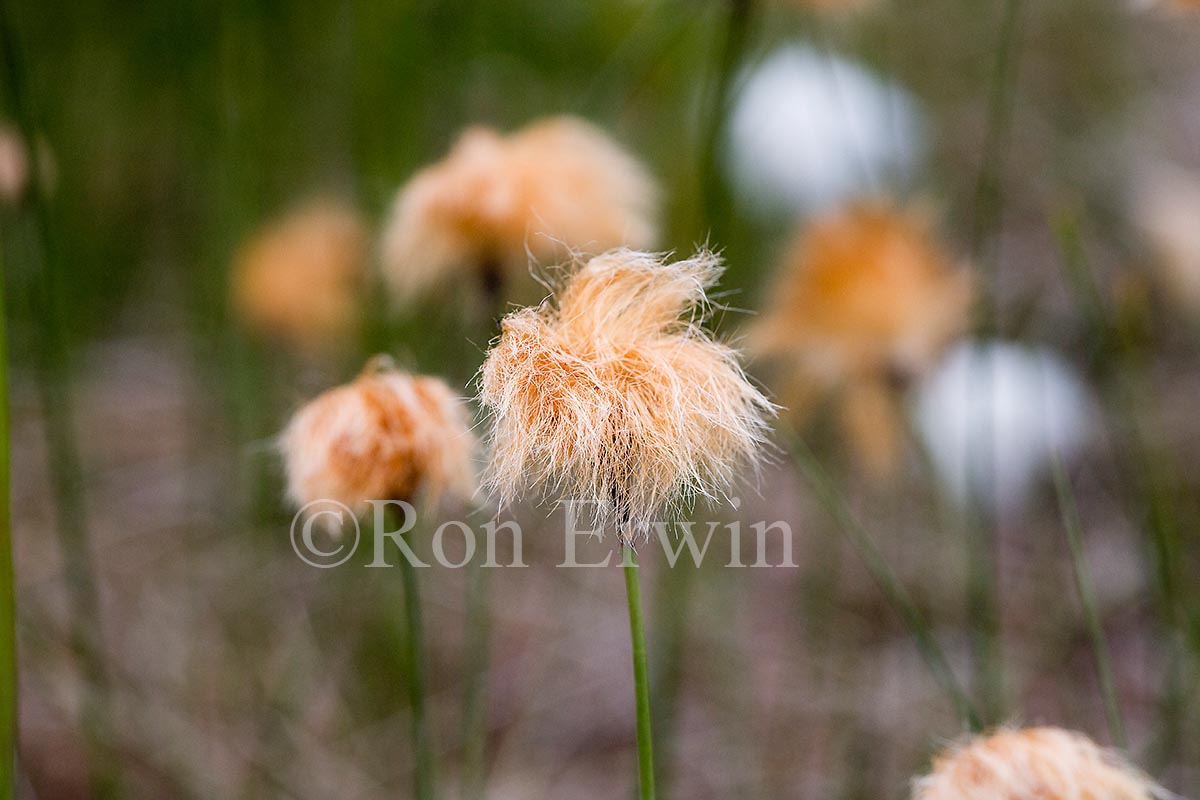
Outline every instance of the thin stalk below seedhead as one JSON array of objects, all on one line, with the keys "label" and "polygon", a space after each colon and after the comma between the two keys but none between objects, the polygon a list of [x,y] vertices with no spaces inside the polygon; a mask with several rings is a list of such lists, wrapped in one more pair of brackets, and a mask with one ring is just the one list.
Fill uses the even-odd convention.
[{"label": "thin stalk below seedhead", "polygon": [[836,489],[808,445],[796,434],[789,432],[788,436],[795,462],[813,489],[822,505],[854,548],[891,605],[900,615],[914,636],[917,647],[933,678],[954,706],[964,724],[972,731],[979,731],[983,725],[970,700],[959,684],[947,658],[931,632],[926,621],[878,548],[870,534],[851,512],[845,500]]},{"label": "thin stalk below seedhead", "polygon": [[[405,660],[409,697],[414,766],[414,800],[433,800],[435,781],[432,733],[427,711],[426,694],[426,667],[421,606],[417,567],[402,555],[399,560],[404,599],[406,631]],[[394,515],[389,505],[389,513]]]},{"label": "thin stalk below seedhead", "polygon": [[999,724],[1006,717],[1005,684],[1003,660],[997,563],[995,549],[994,521],[976,494],[968,501],[963,524],[967,561],[967,577],[966,581],[967,611],[971,626],[972,691],[982,710],[982,721],[987,726]]},{"label": "thin stalk below seedhead", "polygon": [[1087,620],[1088,630],[1092,641],[1108,724],[1114,744],[1123,749],[1128,749],[1128,742],[1117,696],[1111,660],[1111,654],[1104,632],[1096,602],[1092,576],[1083,552],[1081,524],[1078,510],[1068,477],[1059,456],[1056,452],[1052,460],[1053,476],[1064,528],[1067,535],[1077,587]]},{"label": "thin stalk below seedhead", "polygon": [[639,783],[639,800],[655,800],[655,782],[649,684],[643,617],[641,603],[636,553],[628,542],[622,542],[622,563],[625,580],[630,624],[637,717],[637,740]]},{"label": "thin stalk below seedhead", "polygon": [[[999,329],[998,285],[1000,258],[997,245],[987,246],[1001,225],[1005,207],[1004,168],[1014,118],[1023,0],[1005,0],[996,43],[988,93],[987,120],[981,163],[974,190],[973,212],[969,233],[969,255],[980,266],[983,276],[978,310],[977,333],[983,337],[996,335]],[[995,521],[980,496],[970,501],[964,534],[969,564],[968,585],[968,609],[974,635],[973,657],[975,690],[989,725],[999,722],[1006,712],[995,543]],[[981,393],[986,403],[995,403],[993,368],[988,364]],[[987,431],[983,463],[994,464],[994,431]],[[994,491],[994,480],[985,491]]]},{"label": "thin stalk below seedhead", "polygon": [[669,796],[677,759],[673,746],[678,719],[679,699],[683,683],[683,665],[687,640],[687,614],[693,582],[699,569],[698,565],[684,563],[682,559],[663,574],[659,586],[659,599],[656,605],[658,623],[651,627],[656,643],[656,655],[652,682],[656,741],[659,758],[656,764],[657,782],[664,794]]}]

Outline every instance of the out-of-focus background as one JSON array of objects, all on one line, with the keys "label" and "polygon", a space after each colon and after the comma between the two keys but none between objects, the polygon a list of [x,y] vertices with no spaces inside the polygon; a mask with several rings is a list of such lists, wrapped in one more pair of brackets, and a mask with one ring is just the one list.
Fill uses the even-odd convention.
[{"label": "out-of-focus background", "polygon": [[[705,241],[726,256],[718,328],[736,337],[768,299],[769,278],[798,225],[849,200],[886,194],[929,215],[949,251],[979,278],[972,347],[956,344],[929,380],[905,394],[913,441],[898,472],[882,482],[864,476],[833,424],[804,426],[821,464],[873,535],[988,719],[1077,727],[1107,745],[1114,742],[1074,568],[1089,566],[1131,757],[1174,792],[1200,796],[1200,536],[1200,415],[1200,11],[1106,0],[877,0],[859,3],[741,0],[282,3],[249,1],[134,4],[19,0],[4,3],[3,159],[18,158],[27,172],[0,210],[11,367],[13,503],[19,645],[21,797],[90,797],[95,763],[107,763],[127,797],[406,797],[410,776],[400,583],[394,570],[312,569],[293,554],[274,438],[301,401],[356,374],[368,349],[304,354],[241,326],[229,302],[230,268],[243,241],[270,220],[313,197],[340,197],[379,229],[396,189],[476,122],[508,131],[546,114],[572,113],[597,124],[646,164],[663,188],[662,248],[686,253]],[[660,729],[659,758],[671,798],[902,798],[934,749],[962,732],[961,720],[924,667],[913,637],[782,446],[732,518],[788,520],[796,532],[797,569],[702,569],[669,578],[651,550],[644,573]],[[513,510],[526,529],[525,569],[492,571],[486,707],[488,797],[625,798],[633,787],[633,708],[621,580],[614,570],[561,570],[561,519],[531,505]],[[439,772],[452,793],[463,765],[464,571],[433,568],[423,575]],[[452,293],[395,312],[376,340],[407,368],[441,375],[468,397],[487,342]],[[974,516],[958,508],[975,469],[953,449],[993,404],[995,501]],[[1072,559],[1061,508],[1078,505],[1083,559]],[[1070,492],[1054,491],[1051,450],[1058,453]]]}]

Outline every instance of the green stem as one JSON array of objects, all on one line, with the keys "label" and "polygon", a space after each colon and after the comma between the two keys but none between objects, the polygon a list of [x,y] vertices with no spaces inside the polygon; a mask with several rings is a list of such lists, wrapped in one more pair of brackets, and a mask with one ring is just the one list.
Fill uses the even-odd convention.
[{"label": "green stem", "polygon": [[417,567],[401,554],[399,561],[403,588],[406,626],[406,643],[405,658],[408,683],[414,763],[414,796],[416,800],[431,800],[435,797],[434,788],[434,766],[432,734],[427,712],[426,695],[426,663],[424,649],[424,639]]},{"label": "green stem", "polygon": [[[463,763],[462,796],[465,800],[480,800],[486,793],[487,717],[487,680],[490,652],[489,568],[473,562],[466,570],[466,669],[464,678],[462,718]],[[479,349],[485,348],[498,329],[505,310],[505,287],[502,267],[497,263],[486,260],[481,266],[479,290],[483,300],[476,324]],[[472,358],[461,360],[473,373],[478,370],[478,362]]]},{"label": "green stem", "polygon": [[977,259],[982,255],[987,238],[999,223],[1004,207],[1003,183],[1002,179],[1005,150],[1012,124],[1016,79],[1016,60],[1019,37],[1022,0],[1005,0],[1005,7],[997,42],[989,92],[987,126],[982,150],[983,157],[975,188],[975,204],[969,239],[969,250],[972,258]]},{"label": "green stem", "polygon": [[665,795],[670,795],[670,788],[674,778],[677,758],[673,747],[678,719],[679,699],[683,683],[683,666],[686,655],[688,610],[692,584],[699,567],[681,560],[665,572],[659,585],[659,600],[656,606],[658,621],[652,628],[656,643],[656,653],[653,686],[655,737],[659,756],[656,780]]},{"label": "green stem", "polygon": [[15,779],[18,687],[15,630],[15,594],[11,531],[9,484],[10,466],[7,362],[7,342],[5,322],[5,300],[3,266],[0,264],[0,800],[11,800],[15,793]]},{"label": "green stem", "polygon": [[1052,462],[1054,481],[1063,522],[1069,543],[1077,586],[1085,613],[1090,636],[1092,640],[1108,723],[1113,741],[1119,748],[1128,749],[1128,743],[1117,697],[1109,647],[1104,632],[1096,602],[1091,573],[1084,556],[1082,542],[1081,524],[1078,509],[1065,470],[1056,452]]},{"label": "green stem", "polygon": [[711,91],[711,101],[705,108],[706,117],[703,121],[704,138],[701,145],[699,178],[703,217],[701,228],[706,228],[709,236],[717,241],[723,241],[714,228],[723,217],[726,203],[724,190],[717,176],[717,153],[731,96],[731,88],[734,73],[740,62],[747,43],[753,8],[753,0],[725,0],[728,7],[728,14],[724,28],[724,40],[720,49]]},{"label": "green stem", "polygon": [[1189,648],[1200,651],[1200,626],[1181,591],[1180,521],[1182,514],[1174,497],[1174,474],[1179,472],[1161,443],[1164,437],[1143,417],[1145,408],[1152,407],[1148,368],[1140,346],[1107,306],[1086,253],[1078,215],[1069,210],[1057,219],[1056,230],[1064,262],[1078,304],[1091,325],[1088,339],[1098,343],[1098,366],[1107,391],[1113,400],[1107,424],[1123,457],[1120,461],[1130,494],[1129,503],[1140,516],[1139,525],[1146,530],[1150,548],[1149,559],[1155,572],[1158,605],[1163,627],[1163,645],[1168,654],[1168,666],[1165,672],[1154,753],[1145,759],[1152,766],[1167,764],[1180,746],[1182,718],[1186,705],[1186,686],[1181,677]]},{"label": "green stem", "polygon": [[936,510],[936,524],[948,530],[960,528],[964,531],[968,553],[966,593],[969,617],[972,621],[971,631],[972,681],[982,709],[978,724],[985,727],[1002,721],[1003,676],[1000,671],[1001,655],[999,648],[999,618],[994,600],[994,568],[983,519],[977,509],[968,508],[962,515],[956,515],[941,483],[930,452],[908,415],[901,414],[910,447],[915,452],[931,490]]},{"label": "green stem", "polygon": [[[994,53],[989,90],[987,121],[982,160],[974,191],[974,205],[969,234],[969,251],[971,259],[979,264],[982,272],[977,332],[981,337],[994,336],[999,330],[998,285],[1000,256],[997,247],[988,248],[988,242],[1000,226],[1005,206],[1005,188],[1003,178],[1007,145],[1010,137],[1017,84],[1017,63],[1023,0],[1004,0],[1004,9]],[[974,635],[973,655],[974,689],[983,706],[986,723],[995,725],[1005,714],[1005,691],[1001,647],[999,588],[997,584],[995,546],[995,521],[980,497],[974,497],[968,506],[964,535],[969,568],[967,583],[968,609]],[[989,368],[979,392],[987,403],[994,404],[994,378]],[[994,460],[994,432],[988,432],[983,462],[990,465]]]},{"label": "green stem", "polygon": [[640,800],[655,800],[655,784],[649,683],[643,617],[641,605],[636,554],[630,543],[622,543],[622,562],[625,579],[630,625],[637,714],[637,739]]},{"label": "green stem", "polygon": [[933,678],[954,705],[965,725],[973,731],[981,730],[981,721],[971,702],[957,681],[947,658],[935,639],[922,615],[880,551],[869,533],[857,519],[830,480],[814,454],[799,436],[788,432],[796,464],[810,484],[821,503],[853,546],[887,599],[900,615],[915,638],[917,647]]},{"label": "green stem", "polygon": [[995,523],[976,500],[968,504],[963,528],[967,554],[967,576],[966,587],[968,616],[971,622],[972,652],[972,690],[982,710],[982,722],[986,727],[1000,723],[1006,717],[1005,682],[1002,666],[1001,630],[997,582],[994,533],[990,527]]}]

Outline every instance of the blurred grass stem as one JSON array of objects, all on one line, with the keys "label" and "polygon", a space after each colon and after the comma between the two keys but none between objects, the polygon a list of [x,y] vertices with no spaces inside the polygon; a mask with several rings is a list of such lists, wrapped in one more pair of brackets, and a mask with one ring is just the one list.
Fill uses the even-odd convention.
[{"label": "blurred grass stem", "polygon": [[745,52],[754,9],[754,0],[722,0],[728,7],[723,33],[723,41],[719,50],[710,92],[710,102],[706,105],[702,124],[703,138],[700,155],[699,186],[704,217],[701,226],[712,240],[721,241],[721,237],[715,227],[724,216],[727,203],[724,190],[717,174],[717,155],[732,95],[733,78]]},{"label": "blurred grass stem", "polygon": [[1084,610],[1096,660],[1101,689],[1105,705],[1105,711],[1113,742],[1124,751],[1128,748],[1128,741],[1116,691],[1110,650],[1103,628],[1096,600],[1092,575],[1083,550],[1081,523],[1077,506],[1068,476],[1057,451],[1052,462],[1054,481],[1064,528],[1067,535],[1077,587]]},{"label": "blurred grass stem", "polygon": [[1126,325],[1113,320],[1085,251],[1077,213],[1069,208],[1054,221],[1055,233],[1075,298],[1091,327],[1089,339],[1097,343],[1097,361],[1114,402],[1110,428],[1121,452],[1129,455],[1121,460],[1126,484],[1132,488],[1130,501],[1140,514],[1140,523],[1150,536],[1149,559],[1154,568],[1158,610],[1164,626],[1168,663],[1164,675],[1156,740],[1147,759],[1151,767],[1163,767],[1180,747],[1188,692],[1183,674],[1192,654],[1200,652],[1200,621],[1182,593],[1180,512],[1173,500],[1169,459],[1160,443],[1161,435],[1152,433],[1138,411],[1149,406],[1151,393],[1147,369]]},{"label": "blurred grass stem", "polygon": [[[990,78],[986,124],[981,163],[974,190],[974,206],[969,233],[969,251],[972,261],[980,265],[982,274],[977,333],[983,338],[996,336],[999,330],[998,281],[1000,270],[999,244],[993,241],[1001,226],[1005,204],[1003,176],[1018,83],[1018,57],[1023,0],[1005,0]],[[983,711],[985,724],[999,724],[1006,715],[998,578],[995,548],[996,520],[987,509],[998,504],[985,502],[983,497],[972,498],[964,523],[968,562],[968,612],[973,633],[974,691]],[[996,402],[996,377],[990,364],[984,371],[980,393],[988,405]],[[988,430],[983,437],[986,450],[979,459],[991,469],[995,462],[995,430]],[[995,491],[995,481],[987,480],[988,491]]]},{"label": "blurred grass stem", "polygon": [[18,687],[15,630],[15,593],[12,546],[9,480],[10,476],[10,451],[8,389],[8,354],[6,330],[5,276],[0,262],[0,800],[11,800],[15,792]]},{"label": "blurred grass stem", "polygon": [[869,533],[856,518],[825,472],[815,455],[801,437],[791,431],[785,431],[797,465],[817,496],[819,501],[855,549],[889,602],[900,615],[914,636],[917,647],[933,678],[954,706],[965,726],[974,732],[982,729],[981,721],[970,700],[960,686],[947,658],[931,632],[924,618],[880,551]]},{"label": "blurred grass stem", "polygon": [[[39,335],[32,337],[36,345],[37,375],[57,518],[57,528],[64,565],[64,580],[72,603],[71,642],[84,674],[83,732],[89,747],[92,788],[100,798],[120,795],[117,768],[109,751],[112,742],[107,697],[108,677],[104,660],[99,598],[91,556],[83,489],[83,471],[73,432],[68,346],[63,329],[56,282],[58,265],[54,249],[48,201],[38,168],[29,170],[30,195],[36,239],[37,279],[31,304]],[[31,150],[38,139],[37,117],[30,94],[12,6],[5,1],[0,12],[0,44],[3,50],[3,67],[15,122]]]},{"label": "blurred grass stem", "polygon": [[[466,572],[466,670],[464,678],[462,731],[464,754],[463,797],[467,800],[478,800],[485,796],[486,778],[487,721],[487,678],[489,665],[491,621],[489,600],[490,592],[489,569],[472,562]],[[497,331],[505,310],[505,297],[503,272],[499,263],[489,262],[483,265],[480,287],[483,301],[477,323],[480,339],[478,346],[484,350]],[[472,359],[471,368],[477,371],[478,363]]]},{"label": "blurred grass stem", "polygon": [[[1004,207],[1004,185],[1002,180],[1008,141],[1010,137],[1017,83],[1017,52],[1019,41],[1022,0],[1004,0],[1004,11],[995,52],[988,97],[987,125],[982,150],[982,161],[975,185],[974,212],[970,227],[969,250],[972,260],[978,260],[983,253],[989,236],[995,233],[1002,218]],[[981,299],[990,306],[990,312],[984,322],[995,323],[994,294],[985,293]],[[990,277],[995,277],[997,271],[995,259],[990,259]]]},{"label": "blurred grass stem", "polygon": [[1128,484],[1134,488],[1135,502],[1139,503],[1151,538],[1162,614],[1167,624],[1183,633],[1195,649],[1200,651],[1200,622],[1188,610],[1182,587],[1180,548],[1181,537],[1179,521],[1184,516],[1174,501],[1169,460],[1159,444],[1162,435],[1149,430],[1139,417],[1139,409],[1149,407],[1150,387],[1145,365],[1127,330],[1109,323],[1105,302],[1086,257],[1077,219],[1073,214],[1064,214],[1056,222],[1056,234],[1073,289],[1086,317],[1094,328],[1091,338],[1099,343],[1105,375],[1116,396],[1114,404],[1119,418],[1114,426],[1121,441],[1121,447],[1130,457],[1122,461],[1130,467]]},{"label": "blurred grass stem", "polygon": [[[426,702],[426,666],[421,605],[417,568],[403,553],[399,560],[404,601],[406,632],[404,654],[410,705],[414,766],[414,800],[431,800],[436,796],[434,791],[435,781],[432,733]],[[386,518],[390,528],[399,530],[400,524],[393,506],[389,505]]]}]

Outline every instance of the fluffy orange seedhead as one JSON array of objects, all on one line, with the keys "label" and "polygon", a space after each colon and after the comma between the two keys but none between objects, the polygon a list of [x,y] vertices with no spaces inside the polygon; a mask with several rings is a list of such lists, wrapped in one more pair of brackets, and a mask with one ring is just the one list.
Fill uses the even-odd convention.
[{"label": "fluffy orange seedhead", "polygon": [[932,772],[914,782],[913,800],[1149,800],[1168,796],[1151,781],[1114,752],[1101,748],[1082,734],[1057,728],[1043,727],[1018,730],[1002,730],[987,736],[976,737],[950,749],[935,759]]},{"label": "fluffy orange seedhead", "polygon": [[24,197],[29,185],[30,172],[27,151],[24,140],[18,131],[0,123],[0,203],[7,205],[15,205]]},{"label": "fluffy orange seedhead", "polygon": [[1200,177],[1174,165],[1164,165],[1148,171],[1139,186],[1134,209],[1134,218],[1153,254],[1155,270],[1152,274],[1159,282],[1165,297],[1183,311],[1193,313],[1200,311],[1200,224]]},{"label": "fluffy orange seedhead", "polygon": [[651,247],[656,236],[657,189],[645,169],[601,131],[584,121],[566,116],[541,120],[507,137],[485,127],[468,128],[444,159],[416,174],[397,196],[383,238],[383,258],[386,275],[397,299],[404,302],[438,285],[467,277],[493,294],[511,276],[528,273],[530,257],[541,263],[558,263],[569,251],[596,253],[618,246]]},{"label": "fluffy orange seedhead", "polygon": [[279,441],[286,466],[288,497],[299,506],[323,499],[335,500],[361,513],[369,500],[416,500],[422,493],[432,504],[445,497],[467,499],[475,492],[473,459],[477,446],[463,402],[439,379],[408,374],[392,369],[377,358],[354,382],[326,391],[296,412]]},{"label": "fluffy orange seedhead", "polygon": [[929,368],[947,345],[967,329],[972,295],[969,273],[956,268],[950,256],[932,236],[927,223],[913,214],[902,214],[885,202],[860,202],[816,220],[801,232],[786,253],[768,308],[749,333],[749,349],[773,368],[781,396],[801,419],[818,400],[834,391],[842,392],[838,409],[844,430],[861,464],[878,476],[892,471],[898,459],[900,426],[896,411],[894,387]]},{"label": "fluffy orange seedhead", "polygon": [[734,350],[713,340],[701,326],[707,309],[706,293],[722,272],[718,257],[708,253],[670,264],[657,255],[621,249],[594,257],[559,283],[553,296],[538,307],[516,311],[502,321],[502,332],[482,365],[480,399],[493,415],[493,454],[488,483],[506,503],[524,488],[535,488],[587,504],[599,524],[616,523],[622,536],[642,529],[677,503],[696,496],[716,497],[726,493],[742,468],[755,464],[773,407],[745,376]]},{"label": "fluffy orange seedhead", "polygon": [[901,214],[885,203],[859,203],[817,220],[801,233],[787,253],[769,307],[752,333],[751,344],[758,353],[790,360],[813,377],[829,384],[863,372],[911,374],[930,366],[948,342],[968,328],[972,284],[966,271],[957,269],[949,255],[931,235],[928,226],[915,216]]},{"label": "fluffy orange seedhead", "polygon": [[307,350],[337,349],[354,332],[359,313],[358,304],[364,279],[367,250],[367,227],[355,211],[335,202],[321,201],[302,206],[265,227],[245,244],[234,262],[232,278],[232,302],[241,319],[254,329]]}]

